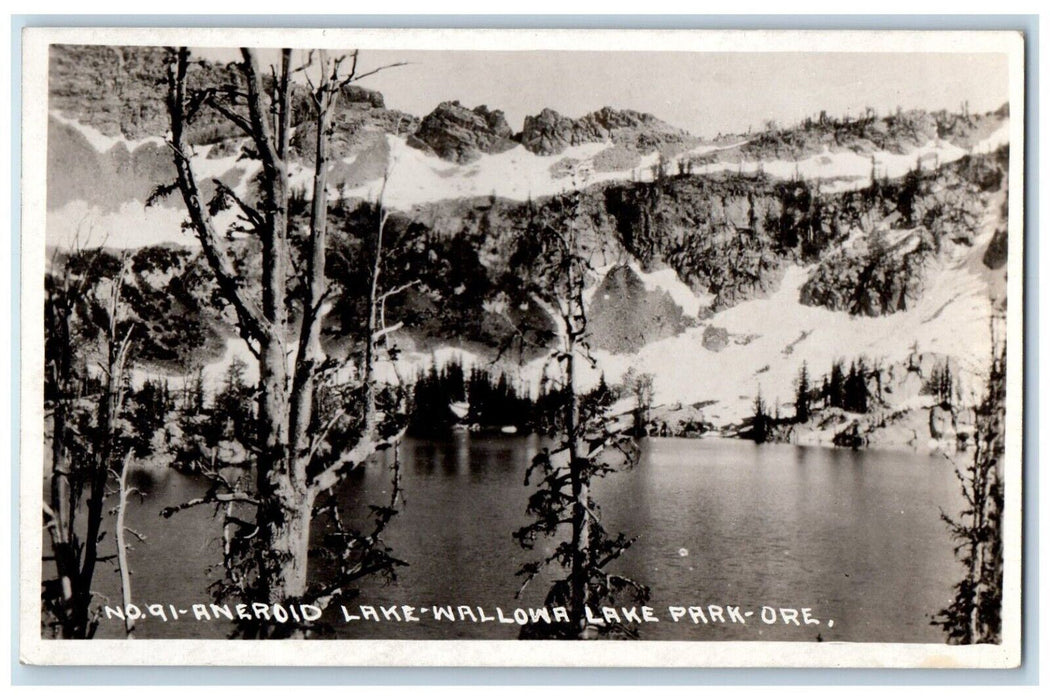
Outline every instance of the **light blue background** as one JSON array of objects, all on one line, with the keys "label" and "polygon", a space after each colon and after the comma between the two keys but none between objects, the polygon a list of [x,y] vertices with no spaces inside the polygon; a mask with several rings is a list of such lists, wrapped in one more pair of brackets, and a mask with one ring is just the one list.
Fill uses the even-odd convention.
[{"label": "light blue background", "polygon": [[[454,15],[311,15],[293,16],[223,15],[201,16],[155,15],[15,15],[11,18],[12,122],[11,166],[12,198],[11,280],[12,288],[12,378],[19,377],[20,210],[21,128],[21,30],[26,27],[165,27],[280,27],[303,28],[340,27],[498,28],[799,29],[1017,30],[1026,33],[1025,212],[1025,390],[1023,576],[1023,663],[1020,669],[1005,671],[986,670],[750,669],[632,669],[306,668],[219,668],[185,667],[33,667],[18,664],[19,510],[12,507],[11,524],[11,680],[14,685],[43,684],[281,685],[384,684],[478,684],[655,685],[713,684],[770,685],[795,684],[977,684],[1038,684],[1038,398],[1038,95],[1038,17],[1031,15],[906,15],[797,16],[603,15],[538,16]],[[17,378],[12,381],[11,495],[19,494],[19,403]]]}]

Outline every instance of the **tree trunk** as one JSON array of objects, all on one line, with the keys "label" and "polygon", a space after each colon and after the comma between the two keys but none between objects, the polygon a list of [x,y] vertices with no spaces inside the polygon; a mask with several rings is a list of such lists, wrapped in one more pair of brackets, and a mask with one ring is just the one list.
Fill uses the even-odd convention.
[{"label": "tree trunk", "polygon": [[[327,194],[328,156],[328,133],[330,129],[332,105],[320,105],[315,116],[316,139],[315,144],[315,161],[310,220],[310,237],[308,249],[305,292],[295,368],[290,420],[291,453],[293,459],[300,460],[308,453],[310,443],[309,428],[314,412],[316,370],[325,360],[320,340],[326,306],[324,298],[328,290],[326,275],[326,238],[328,209]],[[305,463],[301,473],[306,474]]]},{"label": "tree trunk", "polygon": [[[315,495],[339,482],[341,460],[318,475],[311,468],[317,375],[326,358],[320,341],[330,289],[325,275],[328,151],[333,111],[341,90],[353,80],[356,56],[349,76],[339,76],[340,58],[333,61],[320,51],[321,82],[311,86],[315,110],[316,141],[314,183],[305,275],[294,268],[289,249],[289,140],[292,116],[291,93],[291,49],[282,49],[280,74],[267,86],[254,51],[243,47],[240,67],[245,79],[247,119],[237,110],[214,100],[208,103],[250,137],[262,167],[259,181],[261,193],[259,210],[238,202],[262,244],[261,309],[221,242],[210,212],[204,206],[190,158],[192,150],[183,136],[186,124],[188,49],[182,47],[168,73],[168,103],[173,151],[179,186],[204,253],[225,299],[234,306],[241,335],[257,353],[259,363],[255,507],[256,511],[252,560],[256,567],[234,583],[254,600],[275,604],[298,602],[306,593],[310,526]],[[288,275],[299,275],[303,294],[301,317],[290,320],[287,301]],[[374,400],[370,392],[363,414],[366,435],[375,425]],[[281,628],[274,624],[259,628],[259,634],[284,636],[292,627]],[[231,533],[224,527],[225,559],[230,562]],[[264,89],[272,89],[270,105],[264,99]],[[366,368],[366,381],[371,382],[371,372]],[[375,443],[362,438],[361,445]]]},{"label": "tree trunk", "polygon": [[[61,607],[60,616],[63,621],[63,637],[70,638],[72,630],[67,623],[73,604],[73,589],[78,569],[76,549],[72,535],[72,491],[70,481],[70,475],[72,466],[70,456],[65,446],[65,408],[56,406],[53,416],[51,502],[53,518],[51,530],[52,547],[60,589],[59,593]],[[66,400],[61,398],[59,404]]]},{"label": "tree trunk", "polygon": [[[128,491],[127,482],[127,475],[133,452],[129,452],[125,457],[119,477],[118,507],[116,512],[115,535],[119,574],[120,572],[122,600],[125,613],[132,602],[131,579],[131,573],[127,557],[126,528],[125,523]],[[135,620],[132,616],[125,614],[125,636],[130,639],[134,637]]]},{"label": "tree trunk", "polygon": [[[589,497],[589,479],[581,471],[585,464],[580,422],[579,398],[577,393],[575,372],[576,332],[574,321],[574,305],[571,300],[568,305],[569,312],[566,316],[566,385],[569,398],[566,407],[566,428],[572,499],[571,527],[572,563],[570,575],[570,598],[571,618],[577,636],[582,636],[586,628],[586,617],[588,566],[590,545],[589,520],[587,509]],[[573,277],[570,269],[570,284]]]},{"label": "tree trunk", "polygon": [[69,340],[71,311],[67,288],[58,300],[48,295],[49,330],[58,354],[52,366],[53,381],[56,392],[52,417],[52,442],[51,446],[52,468],[50,491],[50,501],[52,522],[50,532],[59,590],[60,609],[56,612],[61,623],[61,632],[64,639],[73,637],[71,617],[74,600],[74,585],[78,577],[79,564],[74,532],[74,512],[72,478],[72,461],[67,442],[67,427],[71,402],[72,368],[72,345]]},{"label": "tree trunk", "polygon": [[121,305],[121,290],[124,268],[114,284],[113,296],[109,313],[109,325],[106,330],[107,348],[106,381],[105,392],[99,403],[97,423],[99,443],[93,446],[94,451],[89,478],[90,492],[87,504],[87,530],[84,542],[81,567],[74,593],[73,618],[73,633],[78,638],[91,637],[94,632],[90,611],[92,596],[91,588],[94,572],[98,559],[98,547],[102,523],[106,484],[109,477],[117,431],[116,420],[120,413],[124,396],[124,377],[127,355],[130,345],[130,329],[122,340],[118,339],[118,315]]},{"label": "tree trunk", "polygon": [[[262,600],[271,604],[291,604],[301,601],[307,591],[308,551],[313,502],[312,496],[303,494],[293,487],[289,480],[270,478],[268,485],[268,492],[260,498],[257,521],[264,546],[257,549]],[[263,636],[290,637],[301,637],[301,630],[281,629],[274,627]]]}]

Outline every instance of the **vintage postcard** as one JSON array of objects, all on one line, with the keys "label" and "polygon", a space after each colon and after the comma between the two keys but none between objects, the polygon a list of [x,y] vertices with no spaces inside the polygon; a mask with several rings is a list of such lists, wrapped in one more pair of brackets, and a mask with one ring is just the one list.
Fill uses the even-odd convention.
[{"label": "vintage postcard", "polygon": [[1021,653],[1024,36],[1011,32],[131,29],[26,29],[22,91],[21,659],[28,664],[579,666],[1016,667]]}]

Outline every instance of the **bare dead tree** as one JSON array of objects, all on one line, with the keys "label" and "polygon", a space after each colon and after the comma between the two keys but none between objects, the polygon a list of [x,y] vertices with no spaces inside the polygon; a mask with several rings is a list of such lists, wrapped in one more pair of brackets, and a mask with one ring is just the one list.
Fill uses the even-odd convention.
[{"label": "bare dead tree", "polygon": [[[120,471],[111,470],[111,474],[117,481],[117,491],[118,503],[113,512],[115,516],[114,535],[116,547],[116,556],[120,578],[123,609],[128,610],[133,601],[132,595],[131,578],[132,573],[128,560],[128,552],[131,548],[127,542],[127,534],[130,533],[143,542],[144,536],[128,527],[126,523],[126,517],[128,497],[138,490],[134,487],[128,487],[128,475],[133,455],[133,450],[129,450],[124,457]],[[135,617],[131,615],[124,616],[126,638],[134,638]]]},{"label": "bare dead tree", "polygon": [[[189,88],[191,62],[187,48],[172,49],[168,75],[167,106],[171,125],[170,146],[178,179],[165,191],[180,191],[189,215],[190,226],[200,243],[224,300],[235,310],[238,331],[259,362],[254,456],[255,485],[220,483],[202,501],[227,508],[226,542],[228,564],[239,557],[239,571],[230,575],[233,587],[222,590],[277,604],[327,598],[330,589],[308,591],[307,564],[311,524],[319,497],[337,487],[346,476],[376,453],[394,447],[404,430],[399,419],[398,401],[378,390],[374,370],[378,352],[393,328],[379,326],[381,254],[373,265],[368,328],[362,333],[360,355],[347,359],[355,378],[350,385],[336,385],[340,361],[327,355],[320,338],[335,292],[326,274],[329,156],[335,109],[345,88],[380,69],[359,72],[357,51],[334,57],[323,51],[310,52],[304,64],[293,69],[291,49],[281,51],[280,64],[264,75],[255,51],[244,48],[230,85]],[[258,201],[249,203],[216,182],[216,196],[206,203],[193,164],[187,130],[201,110],[210,110],[233,125],[248,142],[245,153],[259,162]],[[307,114],[296,128],[311,127],[315,132],[308,229],[304,242],[290,237],[290,198],[291,132],[297,117],[293,104],[293,76],[298,73],[308,86]],[[236,253],[224,244],[213,215],[231,207],[238,215],[232,231],[244,232],[261,243],[260,279],[239,274]],[[301,628],[271,626],[248,631],[253,635],[281,636],[302,634]],[[375,549],[376,543],[362,538],[352,546]],[[250,555],[237,554],[246,539]],[[384,220],[381,216],[376,235],[381,238]],[[350,559],[370,558],[357,551]]]},{"label": "bare dead tree", "polygon": [[[134,325],[124,325],[121,296],[128,259],[121,258],[119,271],[108,283],[108,300],[99,300],[96,295],[103,286],[97,266],[103,249],[84,254],[74,250],[61,266],[56,259],[46,282],[47,292],[45,306],[48,364],[51,377],[52,471],[50,507],[45,510],[45,526],[50,535],[57,578],[55,591],[44,590],[44,602],[64,638],[92,638],[99,622],[93,604],[92,584],[97,564],[110,558],[99,554],[106,485],[122,435],[120,416],[123,408],[126,372]],[[83,396],[83,386],[88,379],[74,356],[77,347],[85,347],[100,333],[102,338],[102,388],[95,396]],[[81,500],[86,490],[86,508],[81,508]],[[78,516],[83,516],[83,524],[78,526]]]},{"label": "bare dead tree", "polygon": [[[78,474],[74,474],[71,443],[74,406],[77,394],[73,352],[73,328],[76,300],[81,299],[83,280],[74,281],[67,266],[61,273],[53,269],[46,281],[45,324],[47,339],[46,349],[48,374],[53,393],[51,400],[51,455],[52,469],[49,507],[45,513],[57,577],[57,590],[50,594],[52,611],[58,620],[63,637],[74,637],[76,632],[73,623],[74,590],[80,584],[79,547],[74,516],[79,498]],[[50,595],[45,588],[44,596],[46,603]]]}]

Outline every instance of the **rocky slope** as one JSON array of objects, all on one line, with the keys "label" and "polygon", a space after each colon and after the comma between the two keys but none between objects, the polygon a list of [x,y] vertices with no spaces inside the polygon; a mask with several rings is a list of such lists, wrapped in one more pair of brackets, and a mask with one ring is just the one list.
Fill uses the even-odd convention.
[{"label": "rocky slope", "polygon": [[952,113],[945,111],[899,110],[881,117],[871,110],[854,118],[835,118],[823,113],[816,118],[808,118],[793,127],[782,127],[770,121],[762,132],[738,137],[723,137],[747,141],[737,146],[712,153],[706,160],[799,160],[819,154],[849,152],[864,154],[882,152],[895,155],[909,155],[930,142],[945,141],[968,151],[992,134],[1010,114],[1004,104],[999,110],[988,114]]},{"label": "rocky slope", "polygon": [[[851,228],[852,233],[839,241],[821,257],[820,262],[801,291],[801,302],[871,316],[904,311],[921,297],[927,265],[944,249],[952,247],[972,248],[990,211],[1006,202],[1005,181],[1008,159],[1006,150],[1000,150],[991,156],[966,158],[933,171],[915,170],[898,182],[874,183],[865,196],[871,200],[878,200],[878,206],[867,205],[868,222]],[[1005,252],[1000,234],[998,243],[989,244],[987,267],[1003,266]]]},{"label": "rocky slope", "polygon": [[870,236],[862,236],[856,243],[840,245],[825,255],[800,292],[800,301],[807,305],[818,305],[856,315],[877,316],[907,310],[921,297],[926,264],[934,254],[935,244],[933,237],[923,229],[902,232],[891,240],[877,232]]},{"label": "rocky slope", "polygon": [[615,265],[604,274],[604,278],[594,288],[590,301],[587,326],[590,344],[595,348],[618,354],[627,354],[637,352],[647,344],[676,335],[684,330],[688,322],[686,316],[668,292],[663,289],[647,289],[639,275],[629,265]]}]

